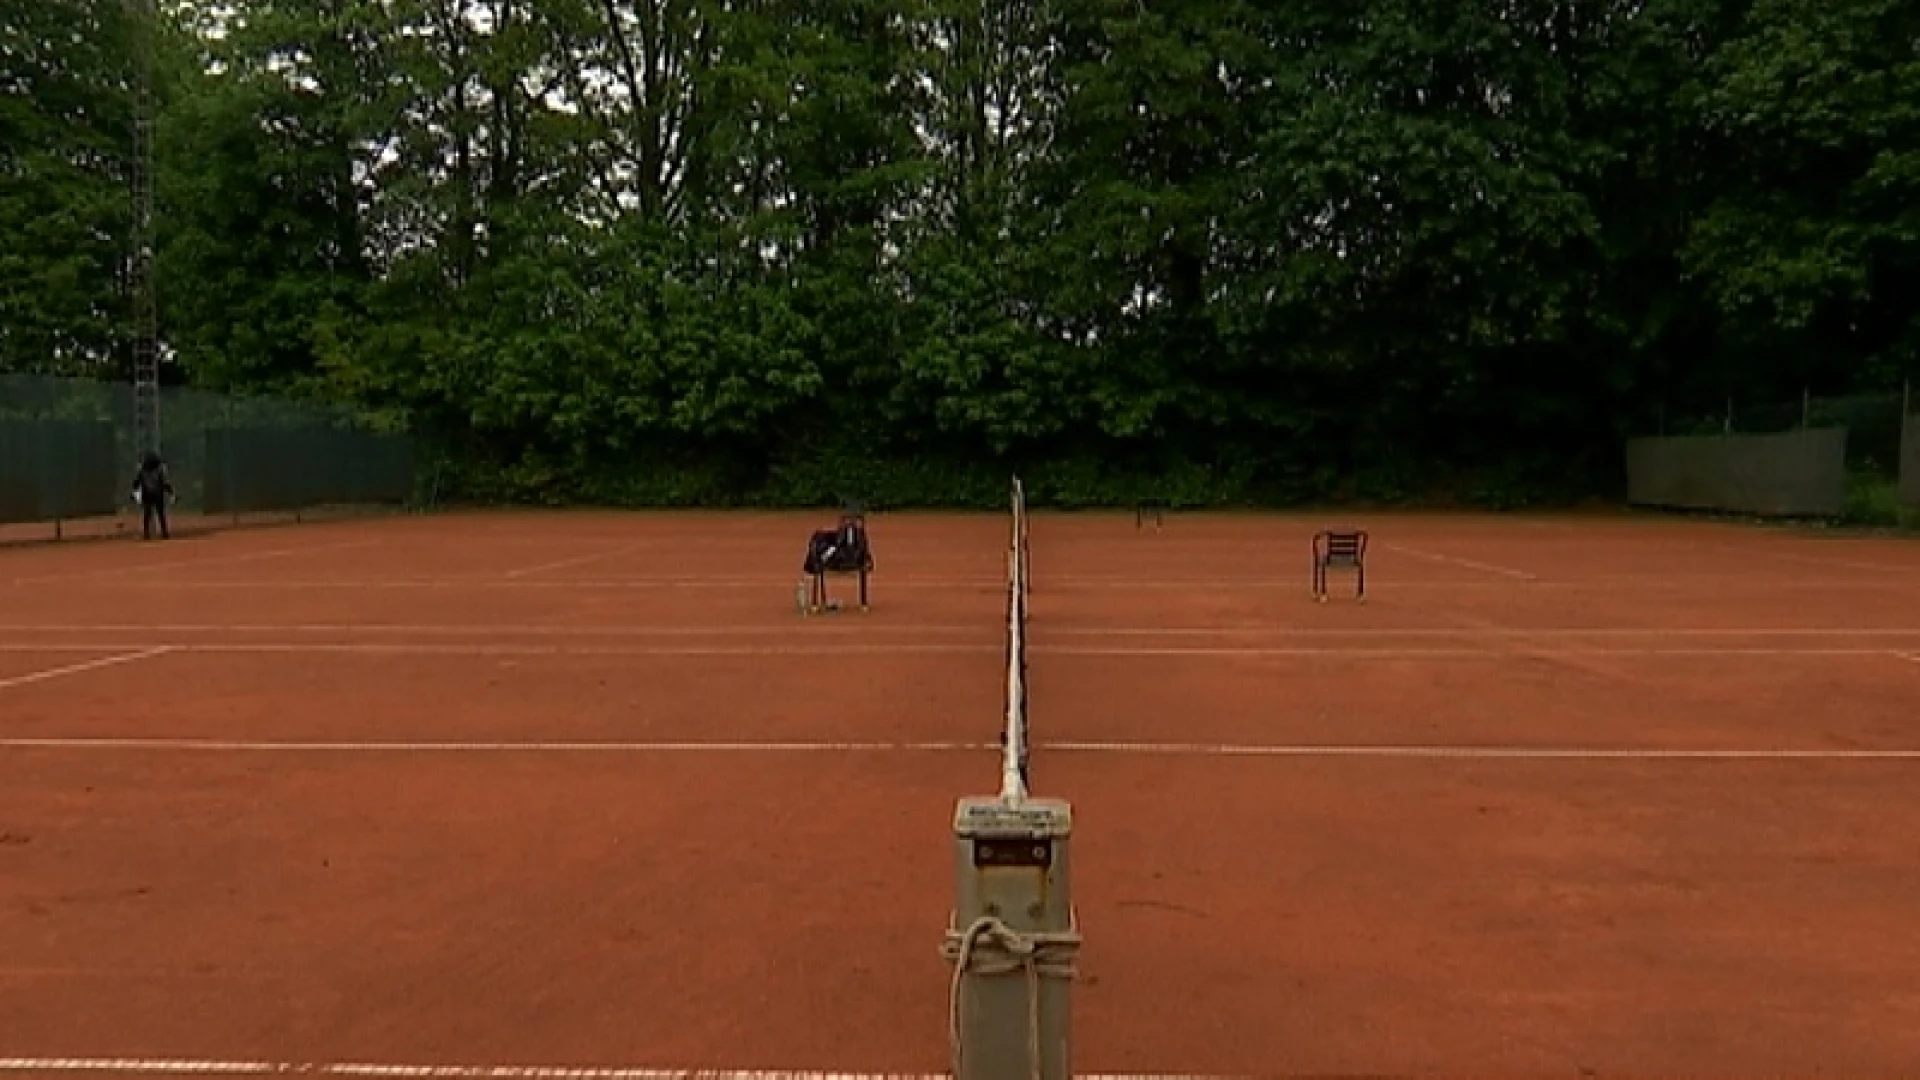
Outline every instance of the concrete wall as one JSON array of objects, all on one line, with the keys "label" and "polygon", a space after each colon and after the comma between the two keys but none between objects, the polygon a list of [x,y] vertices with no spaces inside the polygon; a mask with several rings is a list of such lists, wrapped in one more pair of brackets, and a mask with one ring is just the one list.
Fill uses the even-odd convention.
[{"label": "concrete wall", "polygon": [[1910,414],[1905,417],[1902,442],[1900,481],[1900,490],[1902,501],[1907,506],[1920,509],[1920,414]]},{"label": "concrete wall", "polygon": [[1628,501],[1635,506],[1736,512],[1767,516],[1837,517],[1843,510],[1846,490],[1846,428],[1821,428],[1775,434],[1640,438],[1627,441]]}]

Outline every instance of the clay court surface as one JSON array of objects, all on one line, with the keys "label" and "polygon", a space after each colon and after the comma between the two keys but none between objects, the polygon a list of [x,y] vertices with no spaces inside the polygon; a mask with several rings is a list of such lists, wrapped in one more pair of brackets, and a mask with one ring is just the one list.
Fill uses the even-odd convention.
[{"label": "clay court surface", "polygon": [[[937,953],[951,898],[950,818],[957,797],[994,791],[1005,684],[1005,516],[877,516],[875,610],[800,620],[792,600],[810,515],[469,514],[217,532],[160,545],[114,542],[0,549],[0,1073],[241,1074],[297,1066],[349,1075],[617,1076],[620,1069],[940,1073],[947,1065],[947,969]],[[1073,800],[1082,979],[1075,991],[1075,1066],[1088,1074],[1699,1076],[1911,1074],[1920,1050],[1920,544],[1640,517],[1353,516],[1373,533],[1370,603],[1307,597],[1309,516],[1174,515],[1160,532],[1121,516],[1034,516],[1031,641],[1034,789]]]}]

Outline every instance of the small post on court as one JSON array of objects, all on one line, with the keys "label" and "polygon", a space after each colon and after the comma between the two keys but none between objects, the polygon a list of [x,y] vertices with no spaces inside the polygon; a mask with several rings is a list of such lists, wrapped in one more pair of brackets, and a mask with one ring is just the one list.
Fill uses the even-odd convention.
[{"label": "small post on court", "polygon": [[1080,941],[1070,890],[1071,806],[1062,800],[1002,797],[961,799],[955,817],[956,902],[943,953],[953,966],[951,1031],[954,1080],[1071,1080],[1070,992]]}]

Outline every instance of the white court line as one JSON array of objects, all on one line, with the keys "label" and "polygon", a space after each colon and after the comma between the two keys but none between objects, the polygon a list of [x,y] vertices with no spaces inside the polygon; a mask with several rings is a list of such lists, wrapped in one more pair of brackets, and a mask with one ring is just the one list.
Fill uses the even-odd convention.
[{"label": "white court line", "polygon": [[364,539],[336,543],[167,561],[112,566],[80,571],[15,578],[11,584],[19,585],[74,581],[105,577],[127,579],[114,582],[117,587],[132,583],[150,571],[162,571],[195,566],[232,564],[363,547],[387,542],[383,540]]},{"label": "white court line", "polygon": [[479,742],[451,741],[287,741],[181,738],[45,737],[0,738],[0,748],[18,750],[132,750],[237,753],[326,753],[461,754],[584,754],[917,753],[998,752],[998,743],[851,741],[659,741],[649,742],[575,741]]},{"label": "white court line", "polygon": [[[249,591],[343,589],[359,591],[399,590],[403,589],[472,591],[495,588],[568,590],[575,589],[600,591],[660,589],[751,589],[790,594],[798,574],[785,578],[624,578],[587,580],[569,579],[547,580],[495,577],[408,579],[265,580],[207,580],[179,581],[134,579],[114,583],[115,588],[166,589],[237,589]],[[1005,579],[888,579],[885,586],[890,589],[1006,589]]]},{"label": "white court line", "polygon": [[1812,628],[1798,629],[1775,627],[1753,628],[1651,628],[1617,627],[1590,628],[1570,627],[1534,628],[1486,627],[1430,628],[1286,627],[1239,627],[1121,628],[1095,627],[1047,627],[1044,634],[1071,637],[1289,636],[1324,638],[1434,637],[1439,638],[1627,637],[1903,637],[1920,635],[1920,628]]},{"label": "white court line", "polygon": [[1439,563],[1448,564],[1531,582],[1539,580],[1537,575],[1527,572],[1507,567],[1431,552],[1396,544],[1382,544],[1384,549]]},{"label": "white court line", "polygon": [[[672,1069],[614,1066],[442,1065],[109,1058],[0,1058],[0,1072],[72,1073],[195,1076],[328,1076],[400,1080],[952,1080],[949,1073],[865,1073],[822,1071],[711,1069]],[[1193,1074],[1082,1074],[1076,1074],[1076,1080],[1232,1080]]]},{"label": "white court line", "polygon": [[713,637],[775,635],[789,636],[799,633],[915,634],[964,633],[986,636],[995,633],[993,627],[936,624],[898,625],[860,621],[820,620],[801,627],[794,621],[776,625],[711,626],[619,624],[615,625],[493,624],[378,624],[356,623],[248,624],[0,624],[0,634],[156,633],[161,634],[328,634],[373,635],[408,634],[464,636],[653,637]]},{"label": "white court line", "polygon": [[627,544],[616,548],[527,567],[507,572],[504,577],[510,581],[545,572],[579,566],[633,552],[649,546],[651,541]]},{"label": "white court line", "polygon": [[[0,624],[0,634],[84,634],[89,633],[363,635],[419,634],[424,636],[703,637],[790,635],[797,633],[918,634],[980,634],[986,629],[979,625],[945,624],[898,624],[826,620],[806,624],[803,630],[797,622],[731,626],[652,624],[563,625],[555,624],[211,623]],[[1859,638],[1920,636],[1920,628],[1782,627],[1721,628],[1561,627],[1383,627],[1239,626],[1207,627],[1115,627],[1083,626],[1033,627],[1036,633],[1064,638],[1251,637],[1343,639],[1410,638],[1454,639],[1609,638]]]},{"label": "white court line", "polygon": [[1752,555],[1800,565],[1836,567],[1882,573],[1920,573],[1920,564],[1897,564],[1860,561],[1815,554],[1803,554],[1754,549],[1736,545],[1696,543],[1688,546],[1740,555]]},{"label": "white court line", "polygon": [[[834,656],[904,654],[1004,654],[1005,644],[824,644],[812,646],[663,646],[560,646],[485,644],[341,643],[319,642],[285,643],[261,642],[221,643],[181,642],[156,647],[182,654],[328,654],[534,657],[538,656],[625,657],[666,656],[762,657],[785,656]],[[126,644],[35,643],[0,643],[0,653],[103,652],[130,647]]]},{"label": "white court line", "polygon": [[1046,742],[1039,748],[1052,753],[1107,753],[1173,756],[1246,757],[1522,760],[1813,760],[1920,761],[1920,749],[1773,749],[1564,748],[1504,746],[1374,745],[1269,745],[1243,744],[1078,742]]},{"label": "white court line", "polygon": [[[156,646],[178,654],[347,655],[481,657],[742,657],[892,655],[983,655],[1004,653],[1004,644],[853,644],[824,644],[812,646],[555,646],[524,644],[269,642],[202,643],[180,642]],[[1417,647],[1348,648],[1340,647],[1090,647],[1032,646],[1029,655],[1100,657],[1280,658],[1291,657],[1402,659],[1472,658],[1495,659],[1546,659],[1609,656],[1672,657],[1904,657],[1900,650],[1887,648],[1609,648],[1524,649]],[[0,653],[106,652],[130,647],[128,643],[0,642]]]},{"label": "white court line", "polygon": [[[587,580],[477,577],[464,579],[196,580],[133,579],[111,583],[115,589],[181,590],[212,589],[260,591],[283,590],[439,590],[526,589],[611,591],[615,590],[736,589],[781,591],[793,588],[791,578],[632,578]],[[1736,579],[1649,576],[1562,581],[1528,579],[1529,589],[1623,592],[1644,589],[1728,592],[1885,591],[1890,583],[1860,578],[1838,581],[1748,581]],[[1118,575],[1106,577],[1045,578],[1035,581],[1041,589],[1057,592],[1092,590],[1297,590],[1306,595],[1305,580],[1248,578],[1190,579],[1138,578]],[[1396,593],[1512,590],[1513,584],[1503,581],[1388,581],[1374,584],[1370,592],[1385,597]],[[964,589],[1005,590],[1005,579],[883,579],[887,589],[914,590]]]},{"label": "white court line", "polygon": [[134,652],[115,655],[40,671],[25,675],[0,679],[0,689],[6,689],[50,680],[155,657],[175,651],[175,646],[167,645],[153,647]]},{"label": "white court line", "polygon": [[[375,1080],[952,1080],[949,1073],[863,1073],[824,1071],[655,1068],[611,1066],[466,1065],[417,1065],[366,1063],[284,1062],[117,1058],[0,1058],[0,1072],[74,1073],[191,1076],[326,1076],[368,1078]],[[1076,1074],[1076,1080],[1227,1080],[1231,1078],[1184,1074],[1082,1074]]]},{"label": "white court line", "polygon": [[[998,744],[943,742],[656,742],[256,741],[178,738],[75,738],[0,738],[0,750],[135,751],[226,753],[453,755],[548,754],[563,755],[921,753],[929,754],[999,752]],[[1920,761],[1920,749],[1556,747],[1501,746],[1277,744],[1058,741],[1036,743],[1035,749],[1044,753],[1145,756],[1293,759],[1560,761],[1730,761],[1799,760],[1826,761]]]},{"label": "white court line", "polygon": [[1901,655],[1897,650],[1862,648],[1855,650],[1789,650],[1785,648],[1721,648],[1681,648],[1677,650],[1614,648],[1573,648],[1569,650],[1473,650],[1466,648],[1380,648],[1376,650],[1351,650],[1347,648],[1216,648],[1114,648],[1059,646],[1028,646],[1030,655],[1062,655],[1132,657],[1288,657],[1292,655],[1314,655],[1318,657],[1378,657],[1382,659],[1420,659],[1424,657],[1487,657],[1491,659],[1554,659],[1558,657],[1591,657],[1595,655],[1650,655],[1654,657],[1715,657],[1719,655],[1752,655],[1756,657],[1863,657]]}]

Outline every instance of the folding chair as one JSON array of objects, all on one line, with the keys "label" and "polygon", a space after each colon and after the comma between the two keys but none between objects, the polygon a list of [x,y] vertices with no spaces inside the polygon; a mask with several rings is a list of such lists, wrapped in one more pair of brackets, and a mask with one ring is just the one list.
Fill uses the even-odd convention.
[{"label": "folding chair", "polygon": [[799,603],[801,613],[805,615],[838,609],[838,604],[828,597],[827,574],[856,574],[858,578],[859,609],[863,612],[869,611],[869,577],[876,564],[869,544],[864,511],[856,504],[841,514],[836,527],[830,530],[817,530],[811,535],[802,569],[809,577],[801,583],[805,592]]},{"label": "folding chair", "polygon": [[1312,585],[1313,593],[1318,602],[1325,603],[1328,598],[1328,576],[1331,569],[1350,569],[1356,572],[1357,580],[1356,600],[1364,604],[1366,585],[1365,556],[1368,544],[1368,533],[1358,530],[1325,530],[1316,535],[1313,542]]}]

